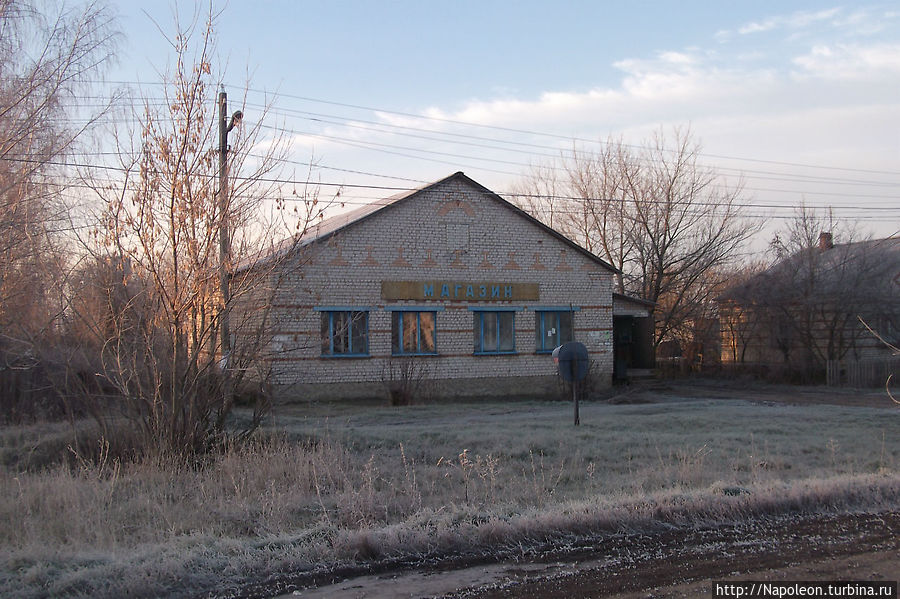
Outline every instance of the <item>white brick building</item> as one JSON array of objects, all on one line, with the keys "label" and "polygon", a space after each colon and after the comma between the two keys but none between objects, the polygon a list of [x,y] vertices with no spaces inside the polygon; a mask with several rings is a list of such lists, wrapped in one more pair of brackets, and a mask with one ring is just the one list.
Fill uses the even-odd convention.
[{"label": "white brick building", "polygon": [[[534,395],[556,390],[556,370],[549,353],[562,342],[575,339],[585,344],[603,383],[609,384],[613,370],[613,267],[459,172],[449,178],[324,221],[308,231],[303,237],[251,266],[254,271],[262,264],[276,265],[264,274],[274,282],[266,313],[271,332],[266,362],[268,378],[283,399],[383,396],[392,365],[414,362],[427,373],[438,395],[449,397],[480,395]],[[234,321],[243,317],[236,308]]]}]

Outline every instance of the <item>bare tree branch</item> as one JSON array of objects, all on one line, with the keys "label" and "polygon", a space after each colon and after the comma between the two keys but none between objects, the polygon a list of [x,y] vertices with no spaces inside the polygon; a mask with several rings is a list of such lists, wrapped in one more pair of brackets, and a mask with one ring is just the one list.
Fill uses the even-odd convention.
[{"label": "bare tree branch", "polygon": [[660,131],[639,151],[611,138],[596,153],[575,148],[556,162],[535,168],[516,190],[529,201],[520,203],[546,222],[548,209],[557,227],[620,270],[615,282],[619,292],[628,293],[656,303],[656,343],[686,335],[684,325],[703,318],[711,309],[715,289],[720,288],[725,267],[735,262],[739,248],[760,228],[740,215],[741,185],[729,189],[714,170],[699,164],[700,147],[688,130],[675,129],[670,139]]}]

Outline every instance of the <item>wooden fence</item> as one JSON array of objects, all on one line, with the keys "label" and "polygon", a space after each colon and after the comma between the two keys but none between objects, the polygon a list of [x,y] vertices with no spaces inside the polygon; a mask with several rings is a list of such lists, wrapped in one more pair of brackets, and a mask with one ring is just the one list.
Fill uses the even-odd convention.
[{"label": "wooden fence", "polygon": [[843,360],[837,361],[829,360],[827,366],[826,381],[829,386],[846,386],[858,388],[875,387],[884,387],[889,377],[893,375],[891,387],[900,384],[900,356],[889,356],[889,357],[858,360]]}]

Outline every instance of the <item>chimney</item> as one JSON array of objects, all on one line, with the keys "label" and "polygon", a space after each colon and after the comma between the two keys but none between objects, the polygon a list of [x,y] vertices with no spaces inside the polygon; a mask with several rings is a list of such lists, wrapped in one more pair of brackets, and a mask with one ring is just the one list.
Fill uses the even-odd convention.
[{"label": "chimney", "polygon": [[818,246],[820,250],[825,251],[834,248],[832,233],[830,232],[821,232],[819,236]]}]

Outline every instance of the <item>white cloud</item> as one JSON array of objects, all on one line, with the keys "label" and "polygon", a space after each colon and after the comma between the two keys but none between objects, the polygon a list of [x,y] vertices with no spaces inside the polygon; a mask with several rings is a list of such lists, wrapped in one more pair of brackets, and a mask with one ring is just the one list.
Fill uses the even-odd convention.
[{"label": "white cloud", "polygon": [[[524,171],[516,162],[524,164],[570,146],[572,137],[597,140],[622,135],[626,143],[639,143],[660,128],[689,125],[708,154],[853,168],[895,171],[900,149],[900,98],[895,89],[900,71],[900,42],[849,38],[846,33],[872,30],[875,14],[860,10],[851,13],[834,9],[769,18],[741,27],[742,32],[721,30],[715,38],[737,43],[708,49],[692,47],[662,51],[651,56],[622,58],[612,64],[619,72],[618,80],[585,91],[551,90],[530,98],[514,97],[510,90],[499,90],[494,97],[473,99],[457,107],[433,106],[422,115],[443,121],[425,121],[395,114],[377,114],[378,120],[390,124],[496,138],[505,143],[523,141],[540,147],[522,147],[517,154],[474,145],[447,150],[467,154],[458,166],[501,192],[512,178],[506,171]],[[833,30],[815,36],[819,43],[773,44],[751,34],[782,31],[794,34],[813,24],[825,24]],[[781,187],[783,202],[798,202],[805,188],[777,180],[752,180],[753,195],[763,200],[779,195],[766,189]],[[466,128],[448,121],[454,121],[569,136],[565,139]],[[730,161],[734,168],[762,171],[778,168],[745,161]],[[439,177],[447,165],[434,156],[430,164]],[[808,196],[806,201],[827,201],[832,195]],[[390,167],[387,172],[402,172],[404,168]],[[813,170],[810,176],[822,176],[822,170]]]},{"label": "white cloud", "polygon": [[673,64],[684,65],[694,64],[695,60],[693,57],[685,53],[679,52],[664,52],[660,54],[660,59],[665,62]]},{"label": "white cloud", "polygon": [[873,37],[888,30],[900,16],[900,12],[893,10],[880,10],[869,7],[862,7],[849,11],[844,8],[836,7],[817,11],[802,11],[784,15],[777,15],[758,21],[746,23],[734,29],[723,29],[716,32],[713,37],[720,43],[731,42],[741,38],[754,39],[764,34],[773,34],[779,31],[785,32],[788,40],[802,39],[806,36],[823,33],[857,37]]},{"label": "white cloud", "polygon": [[761,22],[752,22],[744,25],[738,28],[737,32],[742,35],[746,35],[770,31],[777,29],[785,29],[794,30],[806,28],[812,24],[820,22],[832,22],[841,12],[841,8],[831,8],[818,11],[801,11],[790,14],[771,17]]},{"label": "white cloud", "polygon": [[807,77],[811,76],[826,79],[860,80],[881,76],[895,77],[900,71],[900,44],[855,45],[820,45],[813,47],[807,54],[793,58],[793,63],[802,69],[798,75]]},{"label": "white cloud", "polygon": [[744,35],[773,30],[777,25],[776,21],[773,18],[763,23],[759,23],[753,22],[738,28],[737,32],[742,35]]},{"label": "white cloud", "polygon": [[885,93],[885,78],[895,79],[900,67],[900,44],[857,45],[819,45],[791,60],[785,59],[781,66],[758,64],[753,53],[744,53],[729,60],[725,57],[711,58],[698,52],[664,52],[652,59],[624,59],[613,63],[623,74],[617,85],[595,88],[586,92],[548,91],[533,99],[472,100],[455,111],[434,107],[425,112],[428,117],[533,130],[543,128],[568,131],[583,123],[595,130],[618,129],[632,122],[685,122],[738,113],[777,113],[809,106],[840,105],[859,101],[868,96],[867,87],[841,88],[839,80],[852,78],[859,83],[875,86],[876,94]]},{"label": "white cloud", "polygon": [[[426,112],[429,117],[594,139],[623,134],[628,142],[638,143],[659,127],[689,125],[711,154],[769,158],[776,160],[830,164],[866,168],[867,161],[880,161],[874,168],[894,170],[889,157],[897,155],[895,132],[900,126],[900,101],[892,87],[900,67],[900,44],[820,45],[792,59],[786,56],[778,66],[699,52],[664,52],[651,59],[623,59],[614,64],[623,74],[617,84],[583,92],[563,91],[546,92],[533,99],[474,100],[455,110],[433,107]],[[543,138],[541,144],[555,143]],[[853,86],[845,83],[852,76]]]}]

